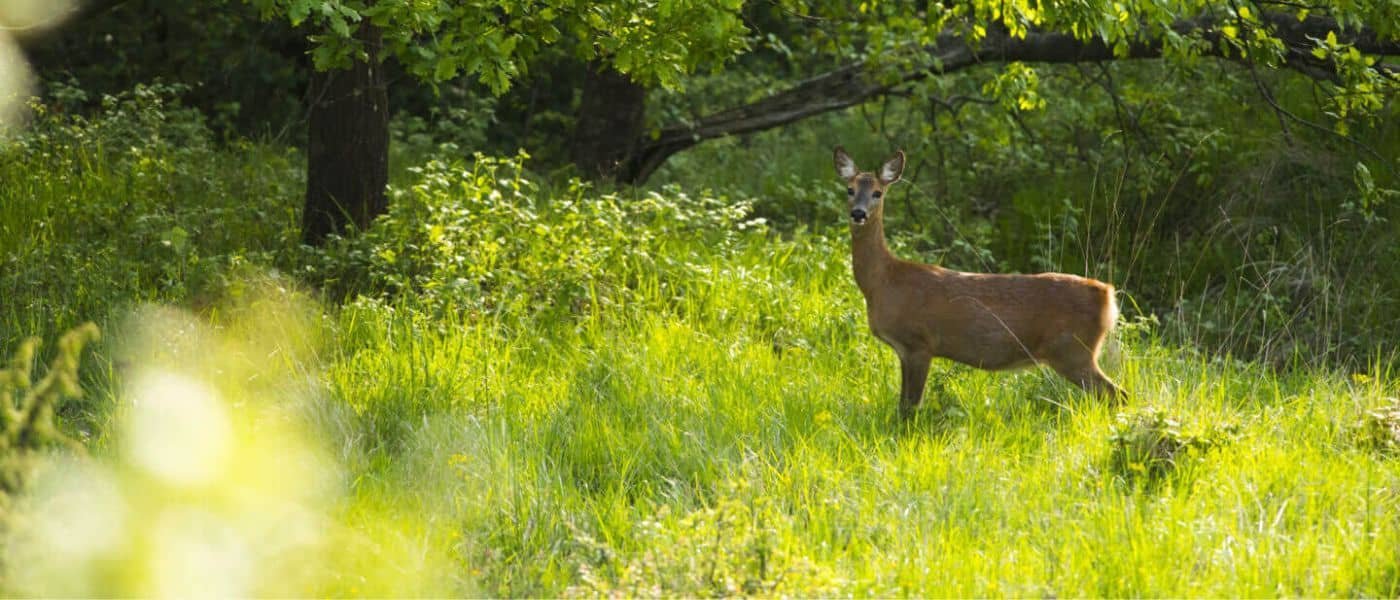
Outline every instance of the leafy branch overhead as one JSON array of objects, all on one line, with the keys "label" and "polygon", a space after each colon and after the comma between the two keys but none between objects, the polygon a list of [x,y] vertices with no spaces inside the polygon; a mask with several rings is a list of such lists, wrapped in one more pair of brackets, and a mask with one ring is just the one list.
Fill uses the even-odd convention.
[{"label": "leafy branch overhead", "polygon": [[683,77],[706,65],[717,65],[747,48],[746,30],[738,13],[741,0],[616,0],[605,2],[578,0],[491,0],[468,2],[417,2],[400,0],[247,0],[261,11],[264,18],[283,18],[309,29],[315,63],[320,70],[345,68],[366,52],[353,33],[366,20],[383,31],[385,49],[419,79],[436,83],[464,75],[475,76],[495,93],[504,93],[515,79],[527,72],[531,60],[547,47],[561,46],[582,60],[603,59],[634,80],[674,89],[682,85]]},{"label": "leafy branch overhead", "polygon": [[[972,2],[920,11],[900,3],[862,3],[862,15],[843,14],[834,6],[822,5],[815,14],[818,24],[810,38],[808,51],[846,56],[847,63],[755,101],[661,128],[640,144],[620,173],[625,181],[643,181],[671,155],[707,139],[767,130],[902,90],[913,82],[990,63],[1075,63],[1162,58],[1188,64],[1207,56],[1272,69],[1289,68],[1320,81],[1329,91],[1329,111],[1338,118],[1337,129],[1345,133],[1347,118],[1365,118],[1382,108],[1400,87],[1400,65],[1384,62],[1384,56],[1400,54],[1400,6],[1394,3],[1317,5],[1265,2],[1136,2],[1048,3],[1044,4]],[[1021,95],[1011,105],[1037,108],[1033,78],[1005,88]],[[1033,71],[1019,67],[1008,75],[1033,76]]]}]

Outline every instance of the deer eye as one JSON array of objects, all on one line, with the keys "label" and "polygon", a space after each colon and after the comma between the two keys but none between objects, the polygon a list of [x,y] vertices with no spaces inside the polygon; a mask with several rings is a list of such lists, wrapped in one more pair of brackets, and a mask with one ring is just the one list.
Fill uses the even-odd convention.
[{"label": "deer eye", "polygon": [[881,198],[882,196],[882,192],[880,191],[877,191],[873,192],[873,197],[876,198]]},{"label": "deer eye", "polygon": [[854,195],[855,191],[853,188],[849,187],[847,189],[848,195]]}]

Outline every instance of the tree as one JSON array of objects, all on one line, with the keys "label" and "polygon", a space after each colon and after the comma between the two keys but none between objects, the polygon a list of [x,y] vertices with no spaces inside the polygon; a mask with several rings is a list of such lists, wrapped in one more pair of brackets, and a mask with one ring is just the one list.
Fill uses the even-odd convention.
[{"label": "tree", "polygon": [[[912,83],[990,63],[1068,63],[1160,58],[1188,63],[1206,57],[1235,61],[1253,68],[1291,69],[1320,81],[1326,88],[1339,133],[1344,134],[1348,118],[1364,118],[1382,108],[1400,87],[1400,65],[1383,62],[1384,56],[1400,54],[1400,6],[1390,3],[1297,4],[1284,2],[1235,0],[1224,4],[1194,0],[1167,2],[1008,3],[980,1],[944,5],[915,3],[865,3],[870,11],[851,14],[846,3],[783,3],[793,11],[806,10],[816,26],[804,36],[794,36],[790,42],[808,53],[846,61],[842,66],[813,75],[792,86],[727,109],[663,127],[627,145],[632,150],[615,174],[627,183],[642,183],[671,156],[704,140],[765,130],[909,89]],[[1001,75],[1021,80],[1002,87],[1034,107],[1033,70],[1013,69]],[[1260,85],[1261,93],[1283,119],[1293,118]]]},{"label": "tree", "polygon": [[[308,29],[315,67],[324,73],[313,86],[304,238],[316,244],[327,234],[365,225],[384,209],[382,173],[387,173],[387,132],[379,125],[385,121],[380,63],[391,57],[422,82],[437,83],[465,74],[474,76],[496,94],[503,93],[543,48],[563,44],[580,60],[589,61],[605,86],[626,90],[619,77],[673,88],[701,65],[726,60],[743,48],[745,28],[737,16],[740,0],[709,1],[703,0],[617,0],[593,3],[583,0],[501,0],[421,3],[381,0],[249,0],[267,18],[282,18]],[[608,127],[589,122],[578,144],[580,161],[607,147]],[[633,137],[641,131],[630,115],[626,122]],[[603,169],[610,160],[605,157],[593,161]],[[635,94],[627,98],[640,106]]]},{"label": "tree", "polygon": [[308,92],[309,101],[307,151],[308,161],[307,184],[303,216],[303,242],[317,245],[328,235],[341,232],[346,224],[365,230],[374,218],[388,209],[385,191],[388,180],[389,109],[385,76],[379,58],[383,53],[381,30],[368,21],[361,21],[354,36],[365,54],[364,60],[355,60],[348,69],[318,71],[312,75]]},{"label": "tree", "polygon": [[588,65],[580,97],[573,137],[570,144],[570,160],[586,174],[596,178],[617,177],[617,171],[635,152],[635,147],[643,135],[647,89],[605,63],[594,61]]}]

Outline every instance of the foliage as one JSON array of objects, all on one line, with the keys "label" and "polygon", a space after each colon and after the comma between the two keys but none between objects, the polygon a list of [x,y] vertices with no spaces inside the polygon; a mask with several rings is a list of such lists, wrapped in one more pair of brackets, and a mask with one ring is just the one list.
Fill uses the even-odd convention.
[{"label": "foliage", "polygon": [[[814,19],[809,36],[794,36],[792,43],[802,51],[873,60],[888,74],[920,68],[942,69],[938,59],[921,50],[951,36],[977,43],[1000,34],[1020,39],[1037,32],[1055,32],[1111,48],[1115,57],[1128,57],[1134,47],[1146,43],[1161,43],[1161,56],[1174,63],[1198,68],[1200,56],[1212,52],[1266,68],[1334,69],[1339,75],[1320,83],[1340,129],[1345,130],[1348,117],[1375,115],[1400,88],[1393,75],[1376,66],[1400,36],[1400,8],[1389,2],[1321,2],[1306,5],[1242,0],[1224,6],[1205,0],[1094,1],[1069,3],[999,2],[981,0],[955,4],[863,3],[854,12],[846,2],[787,2],[794,12],[805,10],[825,19]],[[1004,100],[1025,111],[1040,107],[1034,81],[1024,65],[1012,64],[1007,74],[1019,84],[996,86]],[[1283,30],[1306,22],[1321,28],[1309,37],[1314,46],[1304,49],[1290,48],[1283,41]],[[1350,36],[1365,28],[1369,40],[1381,42],[1362,52]]]},{"label": "foliage", "polygon": [[84,96],[50,94],[55,98],[51,109],[67,114],[88,115],[103,112],[102,97],[127,92],[136,84],[157,81],[178,82],[180,102],[203,113],[205,121],[221,135],[236,132],[244,136],[299,140],[301,136],[287,134],[305,117],[304,96],[309,69],[302,35],[289,28],[258,24],[259,12],[241,0],[128,0],[118,3],[83,2],[86,6],[107,5],[111,10],[102,10],[81,21],[74,21],[23,48],[43,82],[86,92]]},{"label": "foliage", "polygon": [[663,504],[655,516],[636,524],[635,554],[629,555],[596,540],[584,532],[575,533],[575,539],[599,559],[596,564],[584,563],[579,566],[579,584],[564,591],[566,596],[580,597],[617,596],[658,598],[679,595],[698,597],[774,596],[789,593],[805,595],[834,594],[838,589],[832,574],[817,567],[802,555],[802,549],[781,547],[783,542],[793,537],[794,519],[779,509],[771,497],[753,493],[741,480],[724,487],[730,488],[712,504],[683,515],[675,515]]},{"label": "foliage", "polygon": [[[0,350],[14,347],[24,331],[48,339],[89,319],[105,328],[114,310],[148,298],[186,303],[215,293],[228,282],[230,274],[251,263],[275,264],[278,254],[291,254],[290,240],[297,239],[294,202],[301,188],[295,152],[244,141],[225,148],[216,143],[201,114],[178,103],[181,85],[151,84],[99,99],[104,111],[92,117],[57,112],[52,104],[38,105],[36,125],[0,150],[0,179],[11,183],[0,188],[0,288],[7,290],[0,308]],[[83,96],[82,89],[56,87],[55,104]]]},{"label": "foliage", "polygon": [[1355,428],[1355,438],[1359,445],[1366,448],[1385,453],[1392,453],[1400,452],[1400,403],[1393,398],[1388,400],[1387,404],[1378,408],[1367,410]]},{"label": "foliage", "polygon": [[0,371],[0,502],[7,513],[9,496],[22,492],[36,461],[34,454],[40,450],[57,447],[81,451],[84,447],[82,443],[66,435],[58,429],[54,421],[57,408],[65,399],[80,397],[82,392],[78,385],[78,370],[81,353],[85,346],[100,337],[97,327],[89,323],[65,333],[59,340],[59,350],[46,374],[37,383],[32,380],[32,370],[40,340],[33,337],[22,343],[6,369]]},{"label": "foliage", "polygon": [[[1060,161],[1025,142],[1015,121],[978,103],[942,121],[924,156],[951,153],[942,171],[930,164],[889,199],[900,254],[968,268],[1049,266],[1126,276],[1128,318],[1106,369],[1133,394],[1130,407],[1159,407],[1159,416],[1120,423],[1109,408],[1041,370],[994,374],[937,363],[935,377],[963,414],[896,419],[897,360],[866,328],[825,137],[852,136],[858,157],[889,152],[876,111],[829,117],[820,128],[724,142],[680,162],[669,187],[619,194],[527,173],[521,158],[442,159],[396,177],[398,208],[367,234],[316,252],[296,244],[296,153],[248,142],[220,146],[196,118],[134,93],[111,103],[123,122],[45,114],[27,139],[4,150],[0,249],[0,329],[8,355],[30,334],[52,339],[65,319],[91,318],[110,339],[77,372],[87,397],[57,414],[59,431],[91,431],[88,458],[43,461],[34,487],[15,504],[26,525],[5,541],[6,595],[309,595],[553,597],[571,594],[865,596],[1395,596],[1400,584],[1393,551],[1400,543],[1399,462],[1381,453],[1358,451],[1349,427],[1366,408],[1385,405],[1399,386],[1384,354],[1363,373],[1325,355],[1282,365],[1257,360],[1238,339],[1267,332],[1239,329],[1233,355],[1179,324],[1192,319],[1166,296],[1159,321],[1132,307],[1138,289],[1195,289],[1207,315],[1239,316],[1282,288],[1191,284],[1189,259],[1220,282],[1246,264],[1267,275],[1289,256],[1256,255],[1268,230],[1346,279],[1347,289],[1385,315],[1389,229],[1366,224],[1352,156],[1305,138],[1293,149],[1264,134],[1214,140],[1188,160],[1163,146],[1160,164],[1119,141],[1110,98],[1026,124],[1050,132],[1082,115],[1086,160]],[[1125,486],[1105,465],[1106,439],[1116,429],[1177,465],[1160,482],[1190,474],[1190,485]],[[1189,201],[1159,220],[1186,226],[1134,229],[1136,201],[1150,208],[1177,193]],[[1143,119],[1152,141],[1201,125],[1163,108]],[[1221,204],[1249,237],[1192,237]],[[1365,270],[1327,262],[1339,239],[1371,252]],[[1132,113],[1162,107],[1147,70],[1129,98]],[[1040,72],[1040,86],[1075,85],[1074,75]],[[1369,162],[1375,190],[1396,187],[1381,167]],[[1394,223],[1396,203],[1380,201],[1374,216]],[[1190,424],[1240,423],[1233,434]],[[1383,150],[1387,132],[1358,129]],[[788,218],[771,226],[751,223],[753,214]],[[1260,155],[1281,160],[1245,170]],[[974,77],[952,92],[981,89]]]},{"label": "foliage", "polygon": [[245,296],[223,299],[216,318],[205,320],[169,307],[147,307],[135,312],[111,341],[127,366],[120,391],[105,399],[120,406],[107,426],[107,446],[94,454],[44,462],[27,494],[15,503],[14,527],[4,533],[3,586],[7,593],[29,596],[150,596],[227,595],[326,596],[445,595],[446,561],[440,551],[427,558],[404,533],[416,525],[412,519],[379,516],[372,504],[348,497],[341,463],[310,423],[321,423],[328,430],[344,420],[344,411],[318,403],[303,374],[316,369],[319,312],[296,287],[272,277],[249,282]]},{"label": "foliage", "polygon": [[512,160],[477,155],[470,166],[434,160],[409,170],[413,179],[405,189],[395,191],[389,212],[362,235],[335,240],[324,249],[310,250],[309,273],[336,296],[366,295],[388,297],[410,294],[422,302],[478,312],[542,312],[557,309],[579,313],[629,301],[634,293],[625,274],[667,268],[667,251],[678,243],[700,238],[717,249],[728,248],[743,231],[761,227],[761,222],[746,219],[747,204],[722,197],[693,197],[674,187],[629,198],[617,193],[598,194],[579,180],[571,180],[556,189],[546,190],[525,174],[523,153]]},{"label": "foliage", "polygon": [[1159,480],[1186,462],[1199,461],[1204,453],[1225,444],[1239,430],[1237,425],[1217,425],[1195,432],[1185,430],[1179,420],[1170,416],[1159,408],[1149,407],[1136,413],[1118,413],[1108,439],[1111,444],[1110,463],[1117,474],[1129,480],[1143,479],[1150,482]]},{"label": "foliage", "polygon": [[575,55],[584,60],[600,58],[639,81],[655,82],[669,88],[680,87],[683,76],[706,64],[723,61],[742,49],[744,26],[737,14],[739,0],[716,2],[690,0],[586,2],[575,0],[520,0],[424,5],[420,3],[354,0],[248,0],[266,17],[281,16],[295,25],[312,24],[313,58],[320,69],[343,68],[363,52],[352,33],[365,21],[383,30],[386,48],[414,75],[425,81],[442,82],[463,74],[476,77],[496,94],[504,93],[513,81],[525,73],[532,58],[553,44],[569,45]]}]

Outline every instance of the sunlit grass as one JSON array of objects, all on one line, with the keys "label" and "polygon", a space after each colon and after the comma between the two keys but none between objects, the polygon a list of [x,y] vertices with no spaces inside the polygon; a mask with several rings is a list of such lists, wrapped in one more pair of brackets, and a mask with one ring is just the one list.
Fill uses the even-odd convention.
[{"label": "sunlit grass", "polygon": [[[1400,393],[1391,355],[1349,372],[1304,360],[1287,371],[1166,341],[1150,319],[1121,323],[1106,370],[1132,394],[1126,407],[1108,407],[1043,370],[993,374],[936,362],[926,406],[908,423],[896,417],[897,359],[867,331],[863,302],[851,279],[848,240],[841,229],[775,232],[747,220],[738,202],[673,189],[627,197],[571,186],[543,191],[505,160],[481,159],[472,167],[435,163],[415,173],[422,182],[395,195],[396,210],[366,236],[323,251],[285,247],[296,224],[288,154],[250,147],[206,170],[224,151],[152,144],[119,159],[73,149],[46,156],[64,174],[1,192],[13,210],[0,213],[0,281],[19,291],[0,299],[0,345],[90,319],[103,325],[104,340],[84,360],[85,399],[60,408],[61,420],[90,456],[53,455],[0,523],[7,535],[1,591],[15,595],[529,596],[1395,596],[1400,593],[1400,464],[1391,448],[1393,399]],[[1125,434],[1141,449],[1170,448],[1153,463],[1118,449]],[[0,168],[20,181],[34,157],[22,155]],[[186,191],[207,189],[214,198],[196,207],[177,202]],[[59,145],[88,128],[53,132]]]},{"label": "sunlit grass", "polygon": [[[746,286],[712,285],[750,267],[718,265],[686,286],[686,303],[669,314],[621,311],[562,327],[507,327],[498,322],[424,322],[402,309],[364,307],[342,314],[398,332],[357,348],[357,356],[377,356],[374,370],[353,359],[331,369],[332,389],[376,423],[397,421],[400,430],[372,488],[406,496],[450,526],[469,589],[500,595],[914,594],[919,595],[1394,595],[1400,534],[1394,493],[1400,474],[1396,462],[1355,444],[1352,427],[1389,387],[1325,373],[1280,375],[1257,366],[1161,345],[1141,330],[1124,341],[1115,374],[1134,395],[1127,412],[1154,406],[1193,428],[1232,424],[1236,433],[1196,459],[1183,458],[1151,487],[1115,469],[1110,438],[1116,412],[1038,371],[996,375],[946,366],[937,372],[943,392],[910,424],[895,418],[896,360],[859,325],[860,307],[840,268],[815,278],[809,268],[758,270]],[[798,297],[789,310],[758,317],[765,295]],[[815,260],[841,265],[841,249],[813,247]],[[774,345],[775,330],[787,331],[788,346]],[[377,380],[380,373],[396,373],[392,386]]]}]

